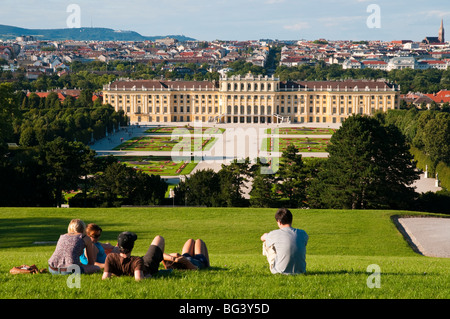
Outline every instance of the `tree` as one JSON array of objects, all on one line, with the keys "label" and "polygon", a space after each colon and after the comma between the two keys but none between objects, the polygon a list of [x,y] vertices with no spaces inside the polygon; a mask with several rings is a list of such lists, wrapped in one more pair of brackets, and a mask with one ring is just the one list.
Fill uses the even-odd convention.
[{"label": "tree", "polygon": [[422,140],[424,144],[424,150],[429,157],[432,161],[434,165],[433,170],[437,165],[441,161],[450,166],[450,147],[449,143],[450,139],[450,116],[446,113],[442,113],[435,118],[428,121],[423,130],[423,135]]},{"label": "tree", "polygon": [[248,204],[247,200],[244,198],[243,193],[244,193],[243,189],[247,187],[245,184],[249,181],[249,174],[250,162],[249,158],[244,159],[246,160],[241,161],[235,160],[228,165],[223,164],[221,169],[218,173],[220,182],[220,200],[223,206],[234,207],[238,207],[247,206]]},{"label": "tree", "polygon": [[363,209],[374,208],[408,208],[415,196],[414,189],[410,186],[418,177],[412,156],[401,132],[394,125],[384,126],[375,119],[367,116],[355,115],[346,119],[341,127],[332,137],[327,149],[329,157],[324,166],[323,171],[319,172],[317,179],[312,183],[310,193],[310,202],[314,207]]},{"label": "tree", "polygon": [[83,89],[82,91],[81,89],[80,95],[76,101],[75,105],[79,107],[92,107],[93,105],[93,94],[92,90],[88,89]]},{"label": "tree", "polygon": [[76,100],[73,96],[69,95],[64,99],[62,106],[63,104],[63,107],[68,108],[73,108],[75,106]]},{"label": "tree", "polygon": [[183,204],[190,206],[204,206],[208,207],[217,206],[221,206],[220,195],[220,181],[219,174],[210,169],[206,169],[197,171],[184,181],[179,184],[174,190],[176,199],[178,204]]},{"label": "tree", "polygon": [[168,186],[166,182],[158,175],[150,175],[140,171],[135,171],[134,182],[133,187],[132,187],[128,196],[128,202],[133,205],[159,205],[163,203]]},{"label": "tree", "polygon": [[250,202],[251,206],[256,207],[273,207],[278,206],[279,201],[280,197],[277,191],[277,186],[279,179],[275,173],[267,174],[261,168],[269,168],[271,165],[271,163],[262,163],[260,159],[258,158],[256,163],[251,167],[252,179],[252,188],[250,192]]},{"label": "tree", "polygon": [[89,162],[93,161],[95,152],[80,142],[69,142],[58,136],[56,139],[44,145],[41,150],[41,164],[45,169],[45,174],[48,182],[51,186],[53,190],[55,202],[57,207],[60,207],[62,203],[62,191],[67,191],[77,189],[80,182],[80,177],[87,175],[86,169]]},{"label": "tree", "polygon": [[45,173],[45,167],[39,164],[38,150],[34,148],[23,148],[9,151],[4,162],[0,162],[0,194],[0,206],[19,206],[23,207],[28,206],[49,206],[54,205],[54,199],[52,190],[47,181]]},{"label": "tree", "polygon": [[113,162],[105,168],[103,172],[96,177],[95,185],[97,196],[105,198],[105,205],[109,207],[116,206],[120,206],[132,191],[134,174],[133,169],[123,164],[117,162]]},{"label": "tree", "polygon": [[3,153],[7,151],[7,143],[12,142],[13,132],[13,120],[14,116],[18,113],[18,109],[15,103],[14,96],[13,86],[9,83],[1,83],[0,86],[0,158]]},{"label": "tree", "polygon": [[288,198],[287,207],[301,207],[306,199],[306,175],[301,154],[297,154],[299,150],[293,145],[289,145],[286,150],[282,153],[282,157],[278,173],[281,183],[277,184],[278,188],[281,192],[281,196]]}]

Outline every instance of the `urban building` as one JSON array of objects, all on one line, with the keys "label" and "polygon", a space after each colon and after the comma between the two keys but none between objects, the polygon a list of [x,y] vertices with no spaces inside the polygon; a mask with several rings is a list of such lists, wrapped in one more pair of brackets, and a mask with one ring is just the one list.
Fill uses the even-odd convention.
[{"label": "urban building", "polygon": [[440,28],[438,33],[438,37],[426,37],[423,41],[423,43],[431,44],[440,43],[445,43],[445,33],[443,25],[443,20],[442,18]]},{"label": "urban building", "polygon": [[160,123],[173,122],[240,123],[340,123],[349,116],[355,114],[363,114],[370,115],[376,112],[399,108],[399,87],[385,81],[363,80],[328,81],[298,81],[286,82],[274,77],[248,75],[242,76],[221,77],[220,81],[176,81],[154,80],[118,80],[103,87],[103,103],[111,104],[117,111],[124,111],[132,123],[141,123],[156,122]]}]

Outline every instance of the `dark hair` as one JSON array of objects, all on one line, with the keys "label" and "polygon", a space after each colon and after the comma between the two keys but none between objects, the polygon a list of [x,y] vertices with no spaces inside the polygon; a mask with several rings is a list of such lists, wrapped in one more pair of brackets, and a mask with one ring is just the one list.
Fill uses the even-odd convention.
[{"label": "dark hair", "polygon": [[291,212],[287,209],[285,208],[281,208],[276,212],[275,217],[276,221],[278,221],[283,225],[292,224],[293,217]]},{"label": "dark hair", "polygon": [[87,225],[86,230],[87,235],[91,237],[91,236],[95,238],[94,233],[97,233],[99,236],[102,232],[102,228],[96,224],[92,223],[91,223]]}]

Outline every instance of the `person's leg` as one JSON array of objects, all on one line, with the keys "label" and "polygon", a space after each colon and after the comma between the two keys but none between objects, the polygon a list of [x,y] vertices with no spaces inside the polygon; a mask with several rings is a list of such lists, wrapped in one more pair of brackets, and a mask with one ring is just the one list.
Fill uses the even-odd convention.
[{"label": "person's leg", "polygon": [[142,258],[144,262],[144,274],[150,274],[152,275],[158,272],[159,265],[163,259],[164,250],[165,244],[165,239],[161,236],[156,236],[153,240],[146,254]]},{"label": "person's leg", "polygon": [[163,252],[164,252],[165,244],[165,239],[161,236],[157,235],[153,240],[151,244],[152,245],[158,246],[161,250]]},{"label": "person's leg", "polygon": [[195,243],[193,239],[188,239],[185,243],[182,250],[182,255],[185,254],[189,254],[190,256],[194,256],[194,253]]},{"label": "person's leg", "polygon": [[267,257],[267,260],[270,266],[270,268],[271,270],[274,266],[276,255],[276,251],[273,245],[269,247],[267,247],[265,240],[263,243],[263,255]]},{"label": "person's leg", "polygon": [[205,256],[207,262],[206,267],[209,267],[210,265],[208,250],[206,245],[204,241],[200,239],[197,239],[195,242],[195,253],[196,255],[201,254]]},{"label": "person's leg", "polygon": [[92,274],[100,271],[102,269],[99,266],[95,265],[84,265],[82,266],[84,270],[85,275],[86,274]]}]

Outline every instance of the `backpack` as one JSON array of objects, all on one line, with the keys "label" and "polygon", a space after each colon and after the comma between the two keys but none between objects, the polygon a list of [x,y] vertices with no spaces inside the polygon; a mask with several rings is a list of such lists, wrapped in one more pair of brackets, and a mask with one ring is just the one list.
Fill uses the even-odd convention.
[{"label": "backpack", "polygon": [[23,265],[15,267],[14,267],[10,270],[10,274],[30,274],[43,273],[47,272],[47,269],[44,268],[40,270],[36,267],[36,265],[29,266],[27,265]]}]

